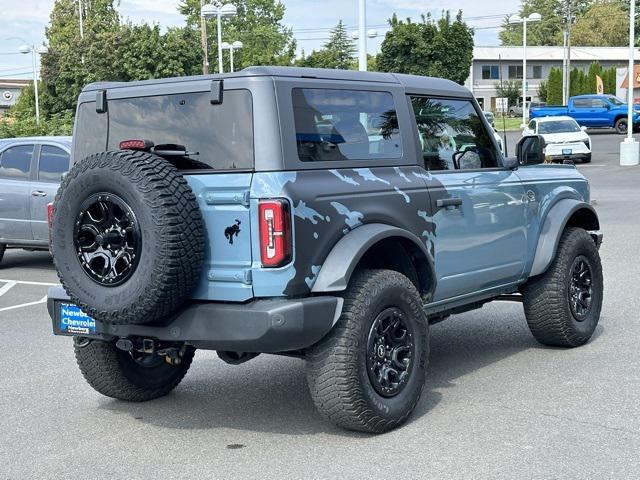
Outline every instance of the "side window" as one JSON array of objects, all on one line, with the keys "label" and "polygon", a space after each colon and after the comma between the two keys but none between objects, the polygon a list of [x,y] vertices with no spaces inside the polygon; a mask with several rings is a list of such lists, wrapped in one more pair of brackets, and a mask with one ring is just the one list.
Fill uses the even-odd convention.
[{"label": "side window", "polygon": [[591,108],[592,104],[590,99],[574,99],[573,104],[574,108]]},{"label": "side window", "polygon": [[29,176],[30,167],[34,146],[35,145],[22,145],[20,146],[10,147],[1,154],[0,161],[0,178],[17,179],[27,179]]},{"label": "side window", "polygon": [[498,153],[490,136],[481,118],[470,100],[461,100],[420,97],[410,97],[418,128],[419,137],[425,165],[428,170],[442,170],[496,168],[500,166]]},{"label": "side window", "polygon": [[41,148],[38,170],[38,180],[43,181],[59,182],[62,176],[69,168],[69,154],[60,148],[54,146],[44,145]]},{"label": "side window", "polygon": [[593,99],[592,102],[592,108],[606,108],[607,106],[607,104],[601,99]]},{"label": "side window", "polygon": [[402,147],[393,95],[388,92],[324,89],[308,89],[294,88],[292,93],[297,149],[300,160],[308,162],[357,160],[368,159],[393,159],[402,157]]}]

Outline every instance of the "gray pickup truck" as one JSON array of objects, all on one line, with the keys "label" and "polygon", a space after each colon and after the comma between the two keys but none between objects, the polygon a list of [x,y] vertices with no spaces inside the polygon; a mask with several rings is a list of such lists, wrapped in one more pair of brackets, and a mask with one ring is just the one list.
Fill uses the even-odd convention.
[{"label": "gray pickup truck", "polygon": [[63,173],[68,172],[70,160],[71,137],[32,137],[0,139],[0,264],[6,249],[14,247],[38,250],[48,249],[49,233],[47,218],[48,211],[47,205],[53,201]]},{"label": "gray pickup truck", "polygon": [[146,401],[166,395],[183,380],[197,349],[216,350],[222,360],[236,365],[264,352],[306,359],[308,384],[314,404],[325,417],[344,428],[380,433],[400,425],[412,413],[424,387],[429,351],[429,325],[494,300],[521,301],[532,334],[541,344],[575,348],[589,340],[598,323],[603,297],[599,220],[590,202],[589,184],[573,165],[544,165],[543,140],[537,136],[524,137],[517,146],[517,158],[503,158],[487,121],[470,91],[450,81],[405,75],[297,68],[253,67],[234,74],[86,85],[79,98],[74,134],[73,167],[64,179],[53,206],[51,250],[62,285],[49,290],[48,307],[55,334],[73,336],[76,359],[86,380],[99,393],[126,401]]}]

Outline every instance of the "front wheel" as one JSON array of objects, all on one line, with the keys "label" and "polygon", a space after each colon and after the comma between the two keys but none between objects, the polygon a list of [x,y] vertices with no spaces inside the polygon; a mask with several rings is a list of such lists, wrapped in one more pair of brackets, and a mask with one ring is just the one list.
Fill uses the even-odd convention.
[{"label": "front wheel", "polygon": [[6,250],[6,244],[1,244],[0,242],[0,264],[2,261],[3,257]]},{"label": "front wheel", "polygon": [[190,367],[194,354],[194,348],[187,348],[182,356],[179,364],[173,365],[166,362],[164,357],[154,354],[146,354],[135,352],[128,352],[118,349],[113,342],[98,341],[75,337],[74,342],[75,356],[80,369],[86,380],[93,389],[106,396],[126,401],[139,402],[147,401],[165,396],[179,384]]},{"label": "front wheel", "polygon": [[598,324],[603,300],[603,278],[601,262],[595,242],[585,230],[574,227],[565,229],[560,240],[555,258],[546,272],[528,281],[523,290],[523,301],[526,319],[532,333],[540,343],[551,346],[574,347],[582,345],[590,339]]},{"label": "front wheel", "polygon": [[628,124],[626,119],[622,118],[616,121],[615,125],[615,129],[617,133],[622,135],[627,134],[628,130]]},{"label": "front wheel", "polygon": [[347,429],[375,433],[388,431],[403,423],[415,408],[424,386],[429,348],[428,324],[417,289],[407,277],[395,271],[383,270],[363,270],[354,275],[344,296],[345,301],[340,319],[328,336],[307,351],[307,379],[313,401],[321,414],[337,425]]}]

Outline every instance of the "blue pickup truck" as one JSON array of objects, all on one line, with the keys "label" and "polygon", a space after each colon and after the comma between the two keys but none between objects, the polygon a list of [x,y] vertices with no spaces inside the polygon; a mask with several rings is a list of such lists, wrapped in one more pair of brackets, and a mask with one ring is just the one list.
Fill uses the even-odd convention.
[{"label": "blue pickup truck", "polygon": [[[626,134],[628,129],[627,122],[628,109],[626,104],[618,98],[612,95],[577,95],[569,98],[568,106],[556,106],[534,107],[530,108],[530,119],[553,116],[569,116],[573,118],[582,126],[593,128],[615,128],[617,133]],[[633,123],[636,128],[640,125],[640,110],[634,110]]]}]

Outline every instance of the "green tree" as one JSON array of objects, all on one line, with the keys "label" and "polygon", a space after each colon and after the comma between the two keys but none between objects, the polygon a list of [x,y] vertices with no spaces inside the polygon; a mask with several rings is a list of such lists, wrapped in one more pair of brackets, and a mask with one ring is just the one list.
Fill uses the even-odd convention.
[{"label": "green tree", "polygon": [[537,93],[538,93],[538,96],[542,102],[547,102],[548,94],[548,82],[549,81],[545,80],[540,82]]},{"label": "green tree", "polygon": [[84,38],[80,38],[78,21],[77,2],[70,0],[57,0],[54,4],[49,24],[45,32],[49,46],[49,53],[42,56],[42,77],[44,85],[42,106],[45,114],[63,114],[73,110],[79,92],[86,83],[101,80],[120,80],[123,76],[119,61],[120,21],[119,15],[115,9],[113,0],[87,0],[83,2],[87,12],[84,23]]},{"label": "green tree", "polygon": [[341,19],[336,26],[331,31],[329,39],[323,46],[321,50],[313,51],[309,56],[304,56],[296,62],[296,65],[306,67],[339,69],[349,69],[353,67],[353,59],[356,49],[353,41],[350,37]]},{"label": "green tree", "polygon": [[562,72],[560,68],[551,67],[549,74],[547,82],[547,90],[546,103],[549,105],[558,105],[562,104],[563,100],[563,94],[562,89],[563,85]]},{"label": "green tree", "polygon": [[[566,0],[522,0],[521,7],[518,13],[523,18],[535,12],[541,15],[541,21],[527,24],[527,45],[555,46],[563,45],[563,37],[562,33],[563,27],[562,19],[565,13],[566,5]],[[509,24],[507,16],[503,22],[502,29],[499,35],[502,45],[511,46],[521,46],[523,42],[523,24]],[[594,0],[572,0],[571,5],[574,15],[579,19]]]},{"label": "green tree", "polygon": [[472,60],[473,50],[473,31],[462,19],[462,12],[458,12],[454,20],[449,13],[445,12],[439,20],[435,21],[428,15],[423,15],[421,23],[414,23],[409,19],[400,22],[395,15],[389,21],[391,29],[386,35],[376,59],[378,71],[404,73],[447,78],[461,84],[467,79]]},{"label": "green tree", "polygon": [[573,26],[571,38],[574,45],[586,46],[624,46],[628,45],[629,39],[628,35],[629,29],[629,13],[623,7],[619,1],[607,1],[594,3],[582,16],[578,18],[576,24]]},{"label": "green tree", "polygon": [[503,84],[497,83],[495,88],[497,97],[506,98],[508,99],[508,106],[513,106],[517,105],[521,97],[522,91],[522,86],[520,81],[512,80],[506,80],[501,83]]},{"label": "green tree", "polygon": [[[243,42],[244,46],[241,50],[234,52],[234,64],[236,70],[252,65],[291,65],[295,57],[295,42],[291,28],[285,27],[282,23],[285,10],[284,4],[277,0],[231,0],[237,8],[237,15],[230,19],[224,20],[223,32],[223,41],[231,42],[239,40]],[[200,26],[200,0],[183,0],[178,7],[180,13],[186,16],[187,27],[199,32]],[[217,65],[217,29],[216,18],[207,21],[207,28],[211,65]],[[225,71],[229,71],[229,54],[224,54]],[[201,48],[199,42],[192,47],[199,52]]]}]

